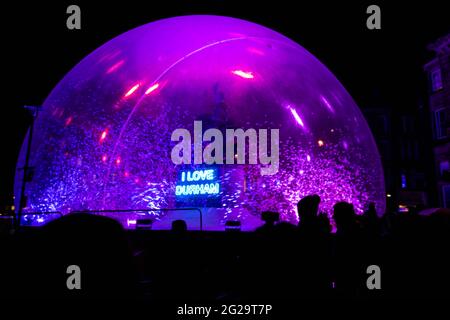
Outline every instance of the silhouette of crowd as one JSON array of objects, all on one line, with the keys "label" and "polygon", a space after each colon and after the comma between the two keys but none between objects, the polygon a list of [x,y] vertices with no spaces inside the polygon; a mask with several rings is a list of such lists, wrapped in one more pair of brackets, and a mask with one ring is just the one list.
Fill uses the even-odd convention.
[{"label": "silhouette of crowd", "polygon": [[[450,296],[450,265],[449,261],[450,213],[444,208],[426,216],[414,212],[404,213],[389,213],[379,217],[372,202],[362,215],[357,215],[352,204],[345,202],[335,203],[331,216],[319,211],[320,199],[319,195],[308,195],[298,202],[298,226],[279,220],[279,213],[267,211],[260,214],[264,224],[253,232],[190,232],[184,220],[173,221],[171,232],[162,232],[142,230],[126,231],[113,219],[87,214],[71,214],[50,222],[41,228],[20,231],[13,235],[3,235],[0,248],[3,261],[0,267],[1,297],[18,297],[95,298],[99,297],[138,298],[153,300],[166,299],[189,301],[197,299],[216,301],[255,299],[337,299],[344,298],[367,299],[400,298],[445,298]],[[77,264],[81,268],[82,290],[67,290],[67,266]],[[370,289],[366,283],[371,274],[367,271],[372,264],[380,268],[380,289]]]}]

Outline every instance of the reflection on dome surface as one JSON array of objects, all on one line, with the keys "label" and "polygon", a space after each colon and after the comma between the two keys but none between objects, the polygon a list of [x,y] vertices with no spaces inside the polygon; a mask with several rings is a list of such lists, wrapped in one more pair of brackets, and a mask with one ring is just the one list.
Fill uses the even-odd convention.
[{"label": "reflection on dome surface", "polygon": [[[35,125],[30,165],[35,167],[33,180],[26,184],[27,211],[59,211],[66,213],[75,210],[167,208],[186,206],[202,206],[205,214],[219,217],[217,226],[205,224],[205,228],[221,228],[226,219],[239,219],[245,223],[264,210],[279,211],[283,220],[297,222],[296,203],[304,195],[316,193],[322,197],[321,209],[329,212],[335,202],[343,200],[352,202],[359,213],[371,202],[375,202],[380,213],[385,208],[383,173],[377,149],[370,131],[358,107],[336,78],[317,59],[296,43],[270,29],[238,19],[215,16],[184,16],[157,21],[129,31],[108,42],[86,57],[65,76],[46,99]],[[220,188],[219,194],[209,194],[200,199],[178,197],[175,192],[182,171],[204,169],[209,166],[175,165],[171,160],[171,150],[177,143],[171,141],[171,133],[178,128],[185,128],[193,133],[194,121],[202,121],[203,129],[216,128],[224,132],[228,128],[279,129],[279,171],[273,175],[260,175],[260,165],[212,165]],[[19,170],[16,177],[16,195],[20,189],[22,176]],[[17,166],[24,166],[25,142]]]}]

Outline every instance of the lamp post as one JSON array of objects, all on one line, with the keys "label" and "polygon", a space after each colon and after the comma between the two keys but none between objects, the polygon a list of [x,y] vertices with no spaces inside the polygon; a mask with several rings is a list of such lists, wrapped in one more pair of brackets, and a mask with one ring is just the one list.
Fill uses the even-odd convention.
[{"label": "lamp post", "polygon": [[17,230],[20,226],[21,219],[24,207],[26,203],[25,199],[26,183],[30,180],[30,176],[33,168],[29,166],[30,155],[31,151],[33,133],[34,127],[34,123],[37,117],[38,113],[42,106],[24,106],[24,108],[30,112],[32,116],[32,118],[28,135],[26,154],[24,166],[18,169],[23,170],[22,183],[20,193],[19,203],[19,207],[16,215],[14,221],[14,228]]}]

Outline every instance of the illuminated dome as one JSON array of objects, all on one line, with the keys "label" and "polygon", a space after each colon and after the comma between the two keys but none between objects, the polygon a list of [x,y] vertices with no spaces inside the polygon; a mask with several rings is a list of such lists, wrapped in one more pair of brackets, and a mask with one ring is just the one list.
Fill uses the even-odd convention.
[{"label": "illuminated dome", "polygon": [[[76,210],[124,209],[198,207],[202,208],[205,229],[221,229],[226,219],[240,219],[244,227],[254,227],[255,217],[263,210],[279,211],[283,220],[297,222],[296,203],[303,196],[316,192],[322,198],[321,209],[329,212],[335,202],[343,200],[351,202],[360,213],[369,202],[375,202],[380,213],[385,209],[383,173],[378,152],[370,131],[355,102],[331,72],[301,46],[278,33],[253,23],[232,18],[216,16],[183,16],[156,21],[129,31],[106,43],[85,58],[64,77],[47,98],[35,124],[30,164],[34,169],[33,179],[26,184],[27,211],[59,211],[64,214]],[[193,135],[194,121],[202,121],[203,129],[216,128],[225,133],[226,128],[258,129],[279,129],[279,171],[272,175],[261,175],[261,164],[177,165],[171,161],[171,151],[177,143],[170,139],[175,129],[186,128]],[[175,189],[181,182],[180,174],[212,168],[219,187],[218,193],[200,196],[178,196]],[[24,142],[17,167],[23,167],[26,147]],[[16,195],[20,194],[21,170],[16,177]],[[157,211],[154,215],[164,221],[165,213]]]}]

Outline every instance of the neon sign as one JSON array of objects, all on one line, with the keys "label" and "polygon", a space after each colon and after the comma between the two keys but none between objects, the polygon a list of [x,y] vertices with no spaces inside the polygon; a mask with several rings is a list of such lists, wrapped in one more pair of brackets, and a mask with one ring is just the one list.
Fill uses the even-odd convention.
[{"label": "neon sign", "polygon": [[220,192],[220,185],[218,181],[217,173],[217,169],[203,169],[205,170],[181,171],[179,181],[176,187],[176,196],[187,196],[210,195],[218,195]]}]

